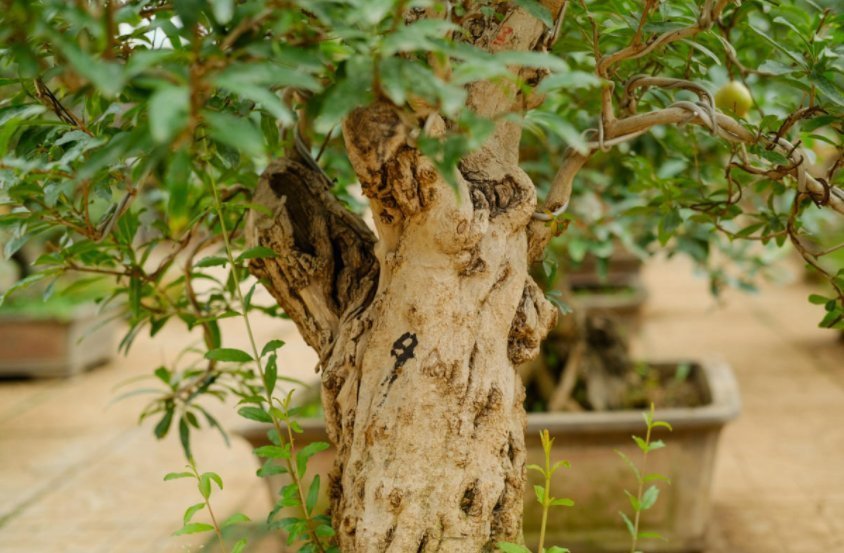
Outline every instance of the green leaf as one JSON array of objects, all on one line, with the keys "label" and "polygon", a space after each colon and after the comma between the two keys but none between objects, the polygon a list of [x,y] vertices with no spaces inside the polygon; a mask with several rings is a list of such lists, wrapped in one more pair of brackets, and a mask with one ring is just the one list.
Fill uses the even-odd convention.
[{"label": "green leaf", "polygon": [[151,97],[149,101],[149,114],[150,134],[157,143],[167,143],[186,127],[188,119],[190,97],[188,88],[183,86],[166,86],[157,90]]},{"label": "green leaf", "polygon": [[643,493],[642,498],[640,504],[642,510],[646,510],[651,508],[656,502],[658,498],[659,494],[659,488],[656,487],[656,485],[652,485]]},{"label": "green leaf", "polygon": [[267,423],[272,422],[272,418],[266,411],[261,408],[252,406],[246,406],[240,408],[238,412],[242,417],[259,422],[265,422]]},{"label": "green leaf", "polygon": [[544,476],[545,472],[543,468],[538,465],[534,464],[530,464],[526,466],[527,471],[528,470],[533,470],[538,472]]},{"label": "green leaf", "polygon": [[210,473],[203,473],[200,477],[197,484],[201,495],[207,500],[211,494],[211,483],[212,481],[216,482],[219,488],[222,489],[222,481],[218,474],[208,472]]},{"label": "green leaf", "polygon": [[200,510],[206,506],[205,502],[199,502],[187,508],[183,516],[183,524],[187,525],[195,514]]},{"label": "green leaf", "polygon": [[384,40],[382,46],[383,55],[387,57],[399,52],[407,52],[420,50],[427,51],[435,51],[439,49],[436,39],[442,38],[449,31],[460,28],[450,22],[440,19],[421,19],[409,25],[402,26],[395,32],[387,36]]},{"label": "green leaf", "polygon": [[658,481],[664,481],[670,484],[670,478],[662,474],[658,473],[649,473],[642,478],[643,482]]},{"label": "green leaf", "polygon": [[650,451],[651,447],[644,439],[638,436],[634,435],[633,434],[632,438],[636,444],[643,453]]},{"label": "green leaf", "polygon": [[308,460],[315,454],[328,449],[331,446],[325,442],[313,442],[308,444],[296,453],[297,469],[297,473],[300,478],[305,474],[307,463]]},{"label": "green leaf", "polygon": [[284,340],[274,339],[267,342],[264,346],[261,353],[261,358],[271,352],[274,352],[285,345]]},{"label": "green leaf", "polygon": [[655,421],[651,424],[652,428],[657,428],[662,427],[668,429],[669,431],[673,431],[673,428],[671,424],[665,421]]},{"label": "green leaf", "polygon": [[543,486],[539,485],[534,485],[533,487],[537,500],[540,504],[544,505],[545,501],[545,490]]},{"label": "green leaf", "polygon": [[828,302],[831,299],[817,294],[811,294],[808,299],[809,302],[816,305],[822,305]]},{"label": "green leaf", "polygon": [[558,506],[573,507],[575,504],[574,500],[567,498],[556,498],[551,501],[550,506]]},{"label": "green leaf", "polygon": [[202,115],[209,125],[209,134],[215,140],[249,156],[258,157],[263,157],[265,153],[265,143],[259,127],[254,124],[247,118],[241,118],[227,113],[205,111]]},{"label": "green leaf", "polygon": [[636,477],[637,481],[641,479],[640,472],[639,468],[633,462],[626,454],[619,450],[615,450],[615,451],[627,465]]},{"label": "green leaf", "polygon": [[206,359],[226,362],[245,363],[253,360],[251,356],[243,350],[232,348],[217,348],[206,352],[205,357]]},{"label": "green leaf", "polygon": [[562,547],[558,546],[552,546],[549,548],[545,549],[545,553],[571,553],[569,549],[567,548]]},{"label": "green leaf", "polygon": [[560,460],[555,463],[551,468],[551,470],[552,474],[556,472],[559,468],[571,468],[571,465],[569,461],[565,460]]},{"label": "green leaf", "polygon": [[320,478],[319,474],[316,474],[309,487],[308,493],[306,499],[306,510],[308,514],[313,513],[314,509],[319,498],[320,482]]},{"label": "green leaf", "polygon": [[268,359],[264,369],[263,379],[265,388],[271,395],[274,391],[277,379],[277,356],[274,352]]},{"label": "green leaf", "polygon": [[121,65],[117,63],[103,59],[95,59],[81,49],[73,42],[57,37],[56,41],[60,49],[77,72],[88,79],[107,97],[115,97],[123,88],[125,81],[125,74]]},{"label": "green leaf", "polygon": [[262,246],[255,246],[241,253],[235,260],[238,262],[245,260],[260,258],[272,258],[276,257],[276,253],[272,249]]},{"label": "green leaf", "polygon": [[844,107],[844,94],[838,86],[832,81],[828,79],[823,75],[816,73],[812,73],[810,76],[811,81],[815,84],[822,94],[839,106]]},{"label": "green leaf", "polygon": [[778,41],[773,39],[759,29],[752,25],[747,25],[747,27],[775,48],[785,54],[801,67],[806,68],[805,61],[795,53],[792,52],[787,49]]},{"label": "green leaf", "polygon": [[669,541],[666,537],[659,533],[654,531],[645,531],[638,534],[639,539],[657,539],[665,541]]},{"label": "green leaf", "polygon": [[166,481],[184,478],[193,478],[194,474],[190,472],[171,472],[166,474],[163,481]]},{"label": "green leaf", "polygon": [[190,431],[187,420],[187,414],[179,419],[179,438],[185,455],[188,459],[192,458],[191,448],[190,443]]},{"label": "green leaf", "polygon": [[232,525],[245,522],[249,522],[250,518],[244,514],[240,513],[235,513],[227,518],[221,525],[221,529],[226,528]]},{"label": "green leaf", "polygon": [[627,490],[624,491],[634,511],[635,512],[641,510],[641,503],[638,497],[634,495]]},{"label": "green leaf", "polygon": [[248,542],[247,538],[242,538],[236,542],[231,551],[231,553],[241,553],[245,550],[244,549]]},{"label": "green leaf", "polygon": [[225,25],[232,19],[234,12],[234,0],[209,0],[212,12],[216,21],[221,25]]},{"label": "green leaf", "polygon": [[506,553],[531,553],[530,549],[529,549],[523,545],[507,542],[497,542],[496,545],[501,552]]},{"label": "green leaf", "polygon": [[171,405],[169,405],[166,410],[164,416],[160,420],[156,426],[154,430],[154,435],[159,439],[164,438],[168,432],[173,419],[174,411],[174,407]]},{"label": "green leaf", "polygon": [[215,527],[210,524],[204,523],[190,523],[184,525],[181,529],[177,531],[171,535],[175,536],[200,533],[204,532],[213,531]]},{"label": "green leaf", "polygon": [[228,259],[224,257],[220,256],[209,256],[205,257],[195,264],[195,267],[203,268],[208,267],[219,266],[223,266],[228,263]]},{"label": "green leaf", "polygon": [[623,520],[631,537],[636,537],[636,530],[633,523],[625,513],[619,511],[619,513]]},{"label": "green leaf", "polygon": [[262,85],[246,81],[237,80],[231,77],[220,76],[214,80],[215,84],[232,92],[247,100],[254,102],[262,107],[274,117],[284,126],[292,125],[295,121],[294,115],[290,110],[275,93],[269,90]]},{"label": "green leaf", "polygon": [[268,445],[259,447],[254,450],[255,454],[260,457],[273,459],[280,458],[286,459],[290,457],[290,444],[286,444],[283,446]]},{"label": "green leaf", "polygon": [[49,269],[44,271],[32,274],[20,280],[4,292],[0,297],[0,307],[2,305],[8,296],[17,291],[25,289],[36,283],[49,277],[58,275],[62,273],[63,269]]}]

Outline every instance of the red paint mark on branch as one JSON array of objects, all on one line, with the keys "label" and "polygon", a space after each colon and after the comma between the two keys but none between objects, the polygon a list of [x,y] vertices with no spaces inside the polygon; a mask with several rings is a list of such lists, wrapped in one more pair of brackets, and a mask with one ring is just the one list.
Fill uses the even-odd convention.
[{"label": "red paint mark on branch", "polygon": [[502,27],[492,43],[495,46],[502,46],[507,43],[514,32],[513,28],[507,25],[502,26]]}]

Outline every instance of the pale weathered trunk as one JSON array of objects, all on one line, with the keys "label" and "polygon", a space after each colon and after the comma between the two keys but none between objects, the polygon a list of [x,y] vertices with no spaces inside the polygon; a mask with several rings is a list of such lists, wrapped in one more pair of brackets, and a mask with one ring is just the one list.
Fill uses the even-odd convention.
[{"label": "pale weathered trunk", "polygon": [[[518,165],[519,127],[503,120],[483,148],[461,161],[457,189],[450,187],[413,145],[413,124],[400,109],[381,101],[350,113],[343,126],[347,152],[373,210],[378,239],[330,196],[328,179],[304,159],[275,162],[262,177],[255,199],[274,211],[271,217],[254,212],[250,227],[255,242],[274,248],[279,257],[254,261],[251,270],[261,277],[321,357],[323,398],[329,434],[339,453],[331,484],[332,514],[342,552],[475,552],[493,549],[496,540],[519,541],[525,469],[523,387],[514,367],[537,353],[540,342],[557,315],[528,274],[528,226],[536,204],[535,186]],[[492,49],[534,49],[544,27],[521,10],[511,9],[500,23],[479,33],[475,41]],[[469,107],[484,116],[502,114],[523,100],[512,87],[481,82],[469,88]],[[428,134],[444,133],[447,123],[435,113],[424,121]]]}]

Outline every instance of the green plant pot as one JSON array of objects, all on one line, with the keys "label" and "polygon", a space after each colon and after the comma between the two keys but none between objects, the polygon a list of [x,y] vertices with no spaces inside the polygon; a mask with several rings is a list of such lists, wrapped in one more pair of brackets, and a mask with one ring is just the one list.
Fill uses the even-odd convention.
[{"label": "green plant pot", "polygon": [[[574,508],[551,510],[545,544],[557,544],[581,553],[612,553],[629,551],[629,536],[618,513],[621,509],[629,513],[629,504],[623,489],[635,490],[635,482],[628,468],[614,450],[622,451],[635,461],[639,460],[638,451],[630,436],[643,433],[644,425],[640,411],[616,411],[612,412],[551,413],[528,413],[526,436],[528,463],[543,464],[543,453],[539,439],[539,430],[548,429],[555,440],[551,459],[569,459],[573,468],[555,473],[552,492],[555,496],[573,498],[576,504]],[[658,472],[670,477],[672,485],[665,486],[656,506],[645,514],[641,529],[663,533],[670,541],[644,541],[640,547],[649,552],[685,552],[703,550],[710,507],[710,491],[719,435],[724,425],[738,415],[740,408],[738,388],[730,367],[719,360],[694,364],[690,375],[707,401],[700,407],[657,410],[656,417],[673,425],[674,433],[658,436],[666,441],[668,447],[654,453],[649,460],[648,473]],[[538,538],[541,510],[533,494],[534,474],[531,470],[525,497],[524,531],[527,545],[535,547]],[[328,441],[323,419],[304,419],[299,421],[304,433],[298,436],[299,447],[313,441]],[[334,450],[329,449],[316,455],[309,463],[309,474],[321,474],[324,481],[333,464]],[[241,428],[237,433],[255,447],[269,444],[265,425],[256,424]],[[280,488],[288,482],[284,474],[267,478],[269,492],[274,502]],[[667,369],[678,363],[655,363]],[[321,497],[321,505],[328,505],[327,497]]]}]

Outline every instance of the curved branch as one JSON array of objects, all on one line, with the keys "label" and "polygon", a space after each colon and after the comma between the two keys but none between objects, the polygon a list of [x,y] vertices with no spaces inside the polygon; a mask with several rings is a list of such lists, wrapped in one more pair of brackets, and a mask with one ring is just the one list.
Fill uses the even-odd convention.
[{"label": "curved branch", "polygon": [[[844,214],[844,191],[810,175],[805,168],[806,153],[800,148],[781,137],[758,136],[727,115],[717,112],[713,118],[707,107],[689,102],[678,102],[666,108],[613,121],[606,129],[603,146],[613,145],[639,136],[655,126],[693,124],[704,126],[721,138],[733,143],[752,145],[760,142],[789,158],[792,163],[783,174],[793,175],[797,179],[799,192],[806,194],[818,203],[825,204],[840,214]],[[571,149],[567,150],[562,164],[555,177],[543,208],[551,211],[568,202],[571,196],[573,179],[592,154],[601,148],[602,144],[591,142],[586,144],[590,151],[584,154]],[[535,260],[539,258],[548,242],[553,236],[551,226],[540,221],[533,221],[529,228],[530,249],[531,259]]]}]

